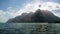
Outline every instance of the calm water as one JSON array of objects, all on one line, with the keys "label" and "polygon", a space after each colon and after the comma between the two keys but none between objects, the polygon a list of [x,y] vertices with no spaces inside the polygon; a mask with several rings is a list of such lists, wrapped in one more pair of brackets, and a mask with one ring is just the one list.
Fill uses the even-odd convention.
[{"label": "calm water", "polygon": [[43,26],[44,25],[48,25],[52,26],[51,30],[52,29],[56,30],[60,32],[60,24],[54,24],[42,23],[0,23],[0,34],[31,34],[29,33],[33,30],[36,30],[36,28],[40,28],[41,24]]}]

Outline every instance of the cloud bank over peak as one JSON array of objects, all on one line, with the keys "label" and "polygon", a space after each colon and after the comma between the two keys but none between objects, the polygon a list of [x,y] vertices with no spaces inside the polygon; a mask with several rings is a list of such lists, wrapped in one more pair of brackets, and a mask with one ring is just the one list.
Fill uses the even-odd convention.
[{"label": "cloud bank over peak", "polygon": [[[36,12],[34,11],[38,9],[45,10],[53,11],[56,10],[60,10],[60,4],[55,2],[42,2],[44,3],[40,2],[39,1],[39,0],[38,1],[36,0],[36,2],[32,3],[28,3],[25,5],[24,6],[24,7],[20,9],[20,10],[15,13],[14,17],[20,15],[25,12],[27,13],[32,12]],[[37,6],[42,5],[39,7]]]}]

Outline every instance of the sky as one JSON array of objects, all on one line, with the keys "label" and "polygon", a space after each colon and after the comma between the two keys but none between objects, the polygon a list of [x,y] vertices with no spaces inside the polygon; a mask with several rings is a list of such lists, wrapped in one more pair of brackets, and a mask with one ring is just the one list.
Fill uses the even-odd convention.
[{"label": "sky", "polygon": [[[22,14],[23,13],[36,12],[34,11],[38,9],[45,10],[49,10],[50,11],[55,15],[59,17],[60,17],[60,0],[0,0],[0,22],[5,22],[11,18],[13,18],[17,16]],[[37,7],[40,5],[41,5],[41,7]]]}]

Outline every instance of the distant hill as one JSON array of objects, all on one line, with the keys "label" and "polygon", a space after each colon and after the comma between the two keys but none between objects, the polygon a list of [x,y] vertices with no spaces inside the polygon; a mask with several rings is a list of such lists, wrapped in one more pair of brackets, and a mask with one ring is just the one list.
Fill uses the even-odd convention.
[{"label": "distant hill", "polygon": [[25,22],[29,23],[33,23],[34,21],[34,23],[39,22],[37,23],[44,22],[52,23],[56,23],[60,22],[60,18],[59,18],[56,16],[51,12],[47,10],[43,10],[37,9],[39,10],[35,10],[37,11],[33,13],[34,12],[28,13],[30,14],[24,13],[20,16],[16,16],[15,18],[12,18],[7,21],[7,23],[25,23]]}]

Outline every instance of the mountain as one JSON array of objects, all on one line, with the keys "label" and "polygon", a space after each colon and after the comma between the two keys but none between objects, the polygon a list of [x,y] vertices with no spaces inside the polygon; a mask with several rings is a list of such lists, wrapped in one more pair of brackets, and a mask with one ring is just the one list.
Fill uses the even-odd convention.
[{"label": "mountain", "polygon": [[24,13],[20,16],[16,16],[16,17],[8,20],[7,23],[20,23],[23,22],[21,23],[28,22],[26,23],[38,22],[44,22],[53,23],[57,22],[55,23],[60,22],[60,18],[59,18],[56,16],[51,12],[47,10],[43,10],[37,9],[39,10],[35,10],[37,11],[33,13],[33,12],[28,13],[30,14]]}]

